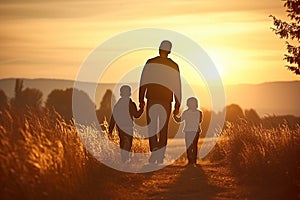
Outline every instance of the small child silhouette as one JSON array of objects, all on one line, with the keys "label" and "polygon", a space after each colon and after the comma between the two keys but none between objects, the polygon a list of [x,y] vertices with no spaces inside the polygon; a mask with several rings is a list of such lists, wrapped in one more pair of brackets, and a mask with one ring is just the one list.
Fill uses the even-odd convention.
[{"label": "small child silhouette", "polygon": [[174,115],[173,116],[175,120],[175,121],[179,123],[184,121],[184,127],[183,131],[185,134],[186,151],[188,160],[188,165],[192,165],[196,166],[197,157],[198,149],[198,143],[199,135],[201,132],[200,124],[202,121],[203,116],[202,112],[198,108],[198,100],[194,97],[192,97],[187,100],[187,105],[188,109],[183,112],[181,117]]},{"label": "small child silhouette", "polygon": [[133,118],[138,118],[142,115],[144,107],[142,106],[138,111],[136,105],[132,100],[130,97],[131,95],[131,90],[130,86],[126,85],[123,85],[120,89],[120,95],[121,97],[115,105],[113,109],[113,113],[110,121],[109,128],[109,135],[111,135],[115,126],[116,126],[119,135],[120,143],[120,148],[124,150],[125,151],[121,151],[121,157],[123,162],[128,162],[129,160],[129,156],[132,145],[133,135],[133,128],[134,124],[133,122]]}]

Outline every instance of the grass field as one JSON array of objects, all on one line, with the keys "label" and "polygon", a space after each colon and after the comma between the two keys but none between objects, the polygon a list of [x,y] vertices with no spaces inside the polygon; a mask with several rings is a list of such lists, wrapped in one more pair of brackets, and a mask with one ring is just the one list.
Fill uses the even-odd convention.
[{"label": "grass field", "polygon": [[[74,125],[65,123],[63,119],[57,114],[46,111],[39,113],[32,111],[21,115],[18,111],[10,109],[0,113],[0,164],[1,199],[18,199],[23,198],[32,199],[49,198],[47,199],[64,198],[82,199],[87,197],[94,198],[93,193],[96,188],[103,198],[108,197],[112,193],[107,190],[110,186],[112,181],[119,182],[125,181],[126,173],[117,172],[102,165],[87,152],[81,141]],[[300,128],[292,130],[286,126],[270,129],[250,125],[245,122],[239,125],[228,123],[222,134],[217,146],[207,157],[212,162],[219,162],[232,171],[236,178],[243,183],[252,185],[259,184],[263,185],[272,184],[272,188],[281,188],[282,194],[294,197],[299,194],[300,166]],[[133,151],[138,152],[148,151],[143,140],[134,140]],[[97,175],[100,185],[94,186],[92,182]],[[87,134],[92,134],[92,130],[85,129]],[[117,144],[117,136],[114,140]]]},{"label": "grass field", "polygon": [[224,159],[225,162],[238,179],[240,182],[251,184],[275,191],[280,189],[285,199],[291,199],[287,197],[291,194],[291,198],[299,195],[300,189],[300,129],[299,125],[296,129],[289,129],[286,124],[270,129],[263,128],[262,126],[255,126],[251,125],[246,121],[241,122],[243,123],[236,124],[227,123],[227,127],[223,131],[216,148],[208,155],[209,159],[214,160]]}]

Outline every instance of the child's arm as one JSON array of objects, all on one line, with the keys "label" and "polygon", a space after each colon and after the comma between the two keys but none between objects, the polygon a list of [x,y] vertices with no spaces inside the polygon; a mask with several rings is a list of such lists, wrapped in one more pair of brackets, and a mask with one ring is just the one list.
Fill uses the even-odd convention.
[{"label": "child's arm", "polygon": [[202,111],[199,111],[199,119],[198,128],[198,132],[201,133],[201,124],[203,120],[203,115]]},{"label": "child's arm", "polygon": [[139,118],[142,114],[144,110],[144,105],[141,105],[140,109],[138,110],[137,111],[137,107],[135,103],[133,102],[131,102],[130,105],[130,114],[131,112],[134,118]]},{"label": "child's arm", "polygon": [[203,119],[203,115],[202,111],[198,111],[200,112],[199,123],[200,125],[202,123]]}]

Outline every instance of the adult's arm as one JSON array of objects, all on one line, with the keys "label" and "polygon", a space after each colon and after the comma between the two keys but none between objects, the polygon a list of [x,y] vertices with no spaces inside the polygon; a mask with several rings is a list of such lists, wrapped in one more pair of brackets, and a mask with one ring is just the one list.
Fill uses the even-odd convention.
[{"label": "adult's arm", "polygon": [[145,103],[144,98],[145,98],[146,88],[147,90],[146,85],[146,74],[145,70],[146,72],[146,67],[148,62],[147,62],[144,67],[141,75],[139,89],[139,99],[140,107],[144,107]]},{"label": "adult's arm", "polygon": [[174,82],[175,80],[175,85],[173,93],[174,93],[175,103],[174,114],[176,114],[180,111],[179,110],[181,103],[182,94],[181,81],[179,67],[178,69],[178,73],[176,73],[176,76]]},{"label": "adult's arm", "polygon": [[142,115],[143,111],[143,107],[141,107],[138,111],[137,108],[136,104],[132,101],[130,103],[130,109],[129,107],[131,115],[135,118],[138,118]]},{"label": "adult's arm", "polygon": [[173,115],[174,120],[178,123],[182,122],[182,117],[178,117],[177,115]]}]

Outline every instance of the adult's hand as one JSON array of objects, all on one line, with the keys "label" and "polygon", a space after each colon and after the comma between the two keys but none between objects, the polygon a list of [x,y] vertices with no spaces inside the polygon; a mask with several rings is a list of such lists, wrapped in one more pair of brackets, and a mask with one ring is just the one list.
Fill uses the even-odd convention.
[{"label": "adult's hand", "polygon": [[175,108],[173,112],[174,115],[178,115],[179,113],[179,109],[177,109]]},{"label": "adult's hand", "polygon": [[143,101],[139,102],[139,108],[142,109],[144,108],[145,104],[145,103],[146,102]]}]

